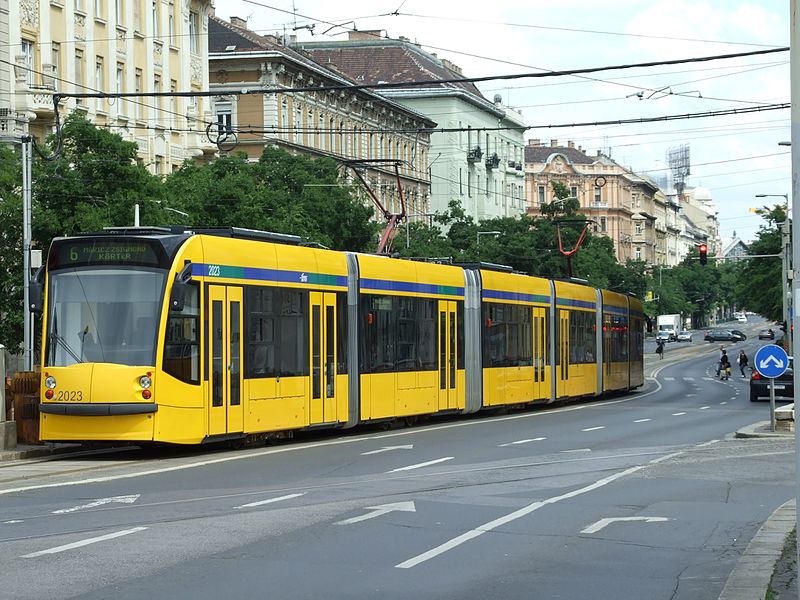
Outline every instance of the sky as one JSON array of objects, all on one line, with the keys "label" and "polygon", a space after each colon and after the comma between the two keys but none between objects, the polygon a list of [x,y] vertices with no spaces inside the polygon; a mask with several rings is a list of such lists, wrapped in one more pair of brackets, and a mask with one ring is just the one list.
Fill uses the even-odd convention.
[{"label": "sky", "polygon": [[[388,38],[406,37],[424,49],[458,65],[467,78],[599,67],[702,57],[788,47],[790,35],[789,0],[610,0],[606,3],[586,0],[506,0],[497,4],[470,0],[373,0],[367,3],[348,0],[217,0],[216,16],[228,20],[233,15],[247,20],[249,29],[262,33],[295,34],[300,41],[346,40],[348,31],[381,29]],[[691,164],[687,187],[706,187],[714,201],[723,238],[735,235],[745,241],[753,240],[764,221],[752,209],[784,203],[791,190],[791,148],[778,145],[791,139],[791,117],[789,109],[646,123],[573,126],[562,125],[700,113],[790,102],[789,51],[738,58],[633,69],[604,71],[587,75],[489,81],[477,84],[486,99],[500,93],[505,104],[521,110],[528,129],[523,137],[579,145],[591,156],[600,150],[625,167],[657,177],[668,174],[667,150],[688,144]],[[756,194],[776,195],[757,199]]]}]

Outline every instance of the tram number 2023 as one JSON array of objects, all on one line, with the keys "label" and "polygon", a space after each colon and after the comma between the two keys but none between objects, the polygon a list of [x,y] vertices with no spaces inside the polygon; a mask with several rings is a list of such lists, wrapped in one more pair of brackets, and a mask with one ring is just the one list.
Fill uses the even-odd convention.
[{"label": "tram number 2023", "polygon": [[220,266],[218,265],[207,265],[208,269],[208,276],[213,277],[219,277],[220,275]]},{"label": "tram number 2023", "polygon": [[54,399],[56,401],[63,401],[67,402],[78,401],[82,401],[82,391],[71,391],[63,390],[57,392]]}]

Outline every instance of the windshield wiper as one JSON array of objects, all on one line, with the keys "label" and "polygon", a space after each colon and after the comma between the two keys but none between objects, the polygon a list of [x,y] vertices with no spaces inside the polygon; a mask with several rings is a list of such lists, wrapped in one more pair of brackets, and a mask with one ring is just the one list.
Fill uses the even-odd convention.
[{"label": "windshield wiper", "polygon": [[55,332],[50,332],[50,338],[55,340],[60,343],[63,348],[78,364],[83,362],[79,356],[75,353],[66,341],[62,336]]}]

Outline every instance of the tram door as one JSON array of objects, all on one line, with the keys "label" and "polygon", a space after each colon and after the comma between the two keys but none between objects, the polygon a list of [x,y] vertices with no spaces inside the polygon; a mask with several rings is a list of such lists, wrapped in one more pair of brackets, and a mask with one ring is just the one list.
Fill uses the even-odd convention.
[{"label": "tram door", "polygon": [[456,381],[457,355],[456,357],[457,343],[456,301],[439,301],[438,345],[439,351],[439,387],[438,410],[457,409],[458,403]]},{"label": "tram door", "polygon": [[569,393],[568,387],[569,373],[569,361],[570,355],[569,351],[570,345],[569,310],[558,310],[557,326],[559,330],[557,349],[559,363],[557,369],[557,397],[567,396]]},{"label": "tram door", "polygon": [[336,297],[334,293],[311,292],[309,301],[310,305],[310,330],[311,334],[310,347],[311,396],[310,405],[310,424],[337,422],[336,390],[337,368],[337,333]]},{"label": "tram door", "polygon": [[211,362],[209,372],[209,387],[210,393],[208,435],[243,432],[242,381],[241,359],[242,355],[242,288],[212,285],[208,287],[209,301],[209,338]]}]

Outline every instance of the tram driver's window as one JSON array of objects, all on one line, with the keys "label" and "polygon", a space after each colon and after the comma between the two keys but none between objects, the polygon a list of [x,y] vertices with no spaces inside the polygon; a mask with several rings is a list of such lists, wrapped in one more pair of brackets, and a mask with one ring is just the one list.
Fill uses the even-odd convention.
[{"label": "tram driver's window", "polygon": [[183,310],[179,312],[170,312],[168,316],[165,342],[163,366],[164,371],[187,383],[199,383],[199,285],[190,283],[187,287]]}]

